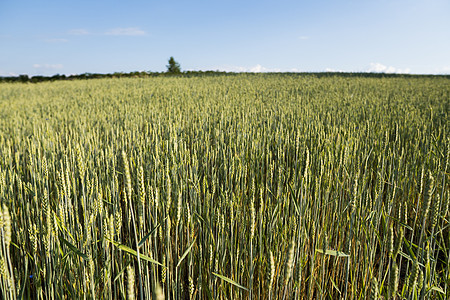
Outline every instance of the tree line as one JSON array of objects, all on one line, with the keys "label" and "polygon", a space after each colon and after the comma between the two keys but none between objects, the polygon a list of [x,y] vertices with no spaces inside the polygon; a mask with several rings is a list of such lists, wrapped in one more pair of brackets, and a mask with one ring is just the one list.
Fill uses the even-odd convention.
[{"label": "tree line", "polygon": [[[58,74],[51,76],[44,76],[40,75],[34,76],[23,75],[15,76],[0,77],[0,82],[32,83],[36,83],[52,81],[69,80],[83,80],[107,78],[136,78],[159,77],[163,77],[174,76],[174,75],[166,72],[155,72],[139,71],[127,73],[119,72],[107,74],[93,73],[87,73],[71,75]],[[377,78],[404,77],[442,77],[450,79],[450,75],[422,75],[400,74],[370,73],[352,73],[334,72],[312,73],[299,73],[266,73],[267,76],[280,74],[291,75],[309,75],[317,78],[338,76],[339,77],[354,77]],[[176,77],[193,77],[229,75],[236,75],[241,74],[235,72],[213,71],[184,71],[175,75]],[[259,73],[246,73],[256,75]]]},{"label": "tree line", "polygon": [[[168,61],[167,72],[137,71],[127,73],[123,72],[119,72],[103,74],[99,73],[87,73],[71,75],[58,74],[51,76],[38,75],[34,76],[23,75],[15,76],[0,77],[0,82],[38,83],[40,82],[66,80],[82,80],[108,78],[143,78],[148,77],[171,76],[196,77],[203,76],[233,75],[240,74],[235,72],[215,71],[182,71],[179,63],[171,56]],[[374,73],[356,72],[325,72],[311,73],[307,72],[299,73],[280,72],[278,73],[265,73],[268,74],[307,75],[311,75],[318,78],[325,77],[339,76],[342,77],[364,77],[375,78],[398,77],[444,77],[450,79],[450,75],[422,75],[400,74]],[[256,73],[246,73],[249,74],[258,74]]]}]

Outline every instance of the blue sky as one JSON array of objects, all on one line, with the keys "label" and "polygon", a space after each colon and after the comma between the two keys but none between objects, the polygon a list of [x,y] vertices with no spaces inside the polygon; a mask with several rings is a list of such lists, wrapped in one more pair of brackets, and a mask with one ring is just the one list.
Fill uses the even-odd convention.
[{"label": "blue sky", "polygon": [[128,72],[133,71],[164,71],[169,57],[174,56],[184,70],[213,70],[263,72],[278,71],[356,71],[391,72],[421,74],[450,74],[450,0],[347,0],[335,1],[325,0],[307,1],[269,0],[249,1],[241,0],[139,1],[135,0],[119,1],[84,0],[72,1],[44,1],[0,0],[0,76],[24,74],[33,75]]}]

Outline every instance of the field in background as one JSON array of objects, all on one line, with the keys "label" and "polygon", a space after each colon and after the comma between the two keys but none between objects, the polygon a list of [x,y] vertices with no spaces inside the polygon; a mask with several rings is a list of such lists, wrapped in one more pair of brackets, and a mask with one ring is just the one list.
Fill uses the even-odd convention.
[{"label": "field in background", "polygon": [[447,300],[450,296],[449,173],[450,138],[449,134],[450,80],[446,78],[355,78],[260,74],[189,78],[103,79],[86,81],[0,84],[0,293],[6,298],[113,298],[162,296],[178,299],[362,299],[383,296],[387,299],[424,297]]}]

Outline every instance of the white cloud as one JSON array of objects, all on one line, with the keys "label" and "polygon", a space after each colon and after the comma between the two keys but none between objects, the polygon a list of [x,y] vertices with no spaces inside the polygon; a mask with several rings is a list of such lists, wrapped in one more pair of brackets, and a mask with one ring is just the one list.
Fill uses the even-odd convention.
[{"label": "white cloud", "polygon": [[380,63],[370,63],[370,66],[367,68],[366,72],[383,73],[410,73],[410,69],[408,68],[404,69],[400,69],[392,66],[386,66]]},{"label": "white cloud", "polygon": [[307,36],[300,36],[299,39],[302,40],[307,40],[311,37]]},{"label": "white cloud", "polygon": [[61,64],[33,64],[33,68],[38,69],[53,70],[58,69],[62,69],[63,67],[63,65]]},{"label": "white cloud", "polygon": [[250,67],[249,72],[259,73],[264,72],[280,72],[281,70],[277,68],[272,68],[272,69],[261,66],[263,65],[258,64],[256,66]]},{"label": "white cloud", "polygon": [[450,75],[450,66],[443,66],[445,67],[437,68],[432,72],[433,74]]},{"label": "white cloud", "polygon": [[[245,66],[229,66],[231,65],[221,66],[213,69],[221,71],[230,72],[245,72],[258,73],[277,72],[281,72],[282,70],[278,68],[267,68],[259,64],[252,66],[249,67]],[[293,70],[293,72],[297,72],[295,71]]]},{"label": "white cloud", "polygon": [[69,31],[69,34],[72,35],[88,35],[91,33],[88,30],[84,29],[73,29]]},{"label": "white cloud", "polygon": [[0,70],[0,77],[7,77],[14,76],[18,76],[18,74],[11,72],[6,72],[2,70]]},{"label": "white cloud", "polygon": [[325,72],[333,72],[331,73],[340,72],[344,72],[346,71],[339,69],[327,68],[326,67]]},{"label": "white cloud", "polygon": [[131,27],[129,28],[118,28],[112,29],[108,31],[105,33],[106,35],[121,36],[143,36],[147,34],[145,31],[137,27]]}]

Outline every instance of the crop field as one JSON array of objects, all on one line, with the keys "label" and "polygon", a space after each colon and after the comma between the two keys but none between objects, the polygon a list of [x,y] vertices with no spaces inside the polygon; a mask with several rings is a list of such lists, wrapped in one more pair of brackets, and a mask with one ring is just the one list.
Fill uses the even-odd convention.
[{"label": "crop field", "polygon": [[48,82],[36,84],[0,83],[0,293],[3,299],[151,299],[450,299],[449,164],[450,140],[450,79],[442,77],[407,77],[375,78],[281,74],[241,74],[199,77],[126,78]]}]

